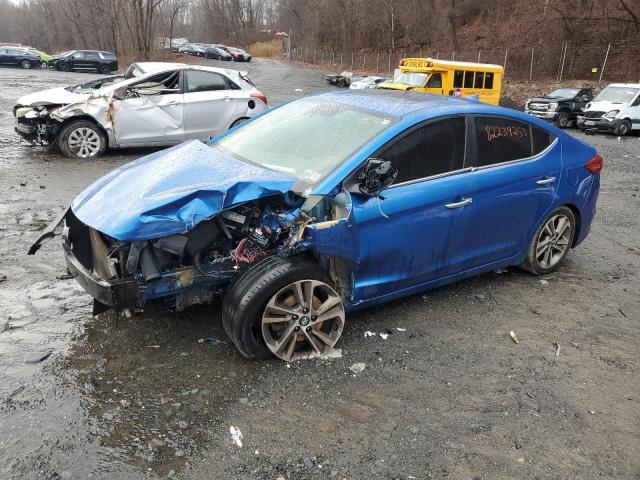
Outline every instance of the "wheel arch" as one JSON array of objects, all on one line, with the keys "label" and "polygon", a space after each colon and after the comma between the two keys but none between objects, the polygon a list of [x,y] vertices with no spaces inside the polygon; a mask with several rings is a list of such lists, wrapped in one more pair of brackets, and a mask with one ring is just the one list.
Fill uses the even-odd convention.
[{"label": "wheel arch", "polygon": [[564,206],[570,209],[574,215],[575,219],[575,229],[574,236],[572,242],[571,248],[575,247],[580,234],[581,228],[581,213],[579,208],[575,204],[569,203],[564,204],[559,206]]},{"label": "wheel arch", "polygon": [[107,148],[111,147],[110,146],[110,134],[95,118],[90,115],[86,114],[79,114],[67,118],[59,124],[58,134],[69,124],[75,121],[83,120],[88,121],[96,125],[98,128],[104,135],[107,141]]}]

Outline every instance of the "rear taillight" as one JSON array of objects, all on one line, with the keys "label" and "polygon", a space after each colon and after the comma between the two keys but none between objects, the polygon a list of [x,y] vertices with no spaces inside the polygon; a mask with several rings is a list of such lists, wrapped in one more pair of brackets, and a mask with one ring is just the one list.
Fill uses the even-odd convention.
[{"label": "rear taillight", "polygon": [[596,174],[600,173],[603,167],[603,160],[601,156],[597,154],[584,165],[591,173]]},{"label": "rear taillight", "polygon": [[267,104],[267,98],[265,94],[261,92],[254,92],[256,93],[251,93],[250,96],[251,97],[261,100],[266,106]]}]

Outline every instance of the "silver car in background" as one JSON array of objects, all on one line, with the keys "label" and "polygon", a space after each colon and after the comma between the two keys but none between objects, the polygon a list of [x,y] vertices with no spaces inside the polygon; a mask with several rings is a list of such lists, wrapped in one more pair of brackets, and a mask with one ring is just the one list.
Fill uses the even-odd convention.
[{"label": "silver car in background", "polygon": [[267,106],[267,97],[255,87],[245,72],[211,67],[157,62],[151,64],[138,63],[136,70],[123,79],[114,78],[95,89],[95,81],[70,87],[50,89],[18,98],[14,111],[17,123],[15,129],[18,134],[33,144],[57,145],[63,154],[68,157],[89,158],[99,156],[108,148],[155,146],[168,146],[190,139],[205,140],[265,110]]}]

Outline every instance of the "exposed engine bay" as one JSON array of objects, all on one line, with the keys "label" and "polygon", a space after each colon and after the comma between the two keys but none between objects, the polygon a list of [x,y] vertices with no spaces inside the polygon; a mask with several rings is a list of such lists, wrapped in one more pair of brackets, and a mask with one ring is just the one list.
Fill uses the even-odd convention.
[{"label": "exposed engine bay", "polygon": [[[291,192],[250,201],[223,211],[212,218],[197,224],[192,230],[155,239],[128,242],[115,239],[83,224],[70,209],[66,212],[63,244],[77,261],[93,275],[110,286],[112,298],[95,296],[94,315],[112,307],[118,311],[126,308],[141,310],[148,300],[161,297],[168,301],[168,306],[180,310],[194,304],[210,302],[215,294],[222,293],[227,283],[245,268],[264,257],[274,255],[286,257],[304,252],[314,255],[332,275],[344,298],[350,296],[349,278],[336,272],[343,271],[344,258],[338,258],[329,246],[335,242],[337,228],[346,227],[351,208],[350,197],[345,191],[332,198],[322,196],[303,198]],[[331,229],[330,242],[325,239]]]}]

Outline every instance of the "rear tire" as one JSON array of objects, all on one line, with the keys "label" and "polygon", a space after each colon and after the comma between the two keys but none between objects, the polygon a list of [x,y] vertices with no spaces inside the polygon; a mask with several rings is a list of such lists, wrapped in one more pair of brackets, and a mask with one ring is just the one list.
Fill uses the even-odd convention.
[{"label": "rear tire", "polygon": [[[287,358],[284,351],[280,355],[273,352],[274,346],[268,347],[265,338],[264,328],[272,328],[270,322],[265,322],[263,316],[268,305],[283,291],[300,281],[312,281],[328,291],[335,293],[330,277],[314,263],[298,258],[283,258],[271,256],[253,265],[231,283],[224,297],[222,307],[222,317],[225,330],[242,355],[254,359],[265,359],[275,355],[285,360],[293,360],[299,357],[293,353],[293,347]],[[338,306],[342,308],[342,323],[334,333],[331,343],[335,343],[340,335],[344,321],[344,310],[341,299]],[[277,324],[288,330],[293,329],[296,320],[288,319],[288,314],[284,314],[287,319]],[[288,337],[295,345],[297,336],[307,335],[302,332],[296,333]],[[300,317],[301,325],[308,325],[311,329],[310,318]],[[296,332],[301,331],[298,326]],[[274,340],[270,336],[268,341]]]},{"label": "rear tire", "polygon": [[549,214],[540,225],[534,234],[527,252],[526,258],[521,267],[525,270],[536,275],[544,275],[555,271],[561,264],[572,246],[576,231],[576,220],[573,211],[565,206],[561,206]]},{"label": "rear tire", "polygon": [[32,68],[32,64],[31,61],[27,60],[23,60],[22,62],[21,60],[21,67],[24,69],[30,69]]},{"label": "rear tire", "polygon": [[107,147],[107,140],[106,136],[96,124],[87,120],[77,120],[70,122],[64,126],[58,135],[56,143],[63,155],[69,158],[95,158],[103,154]]}]

